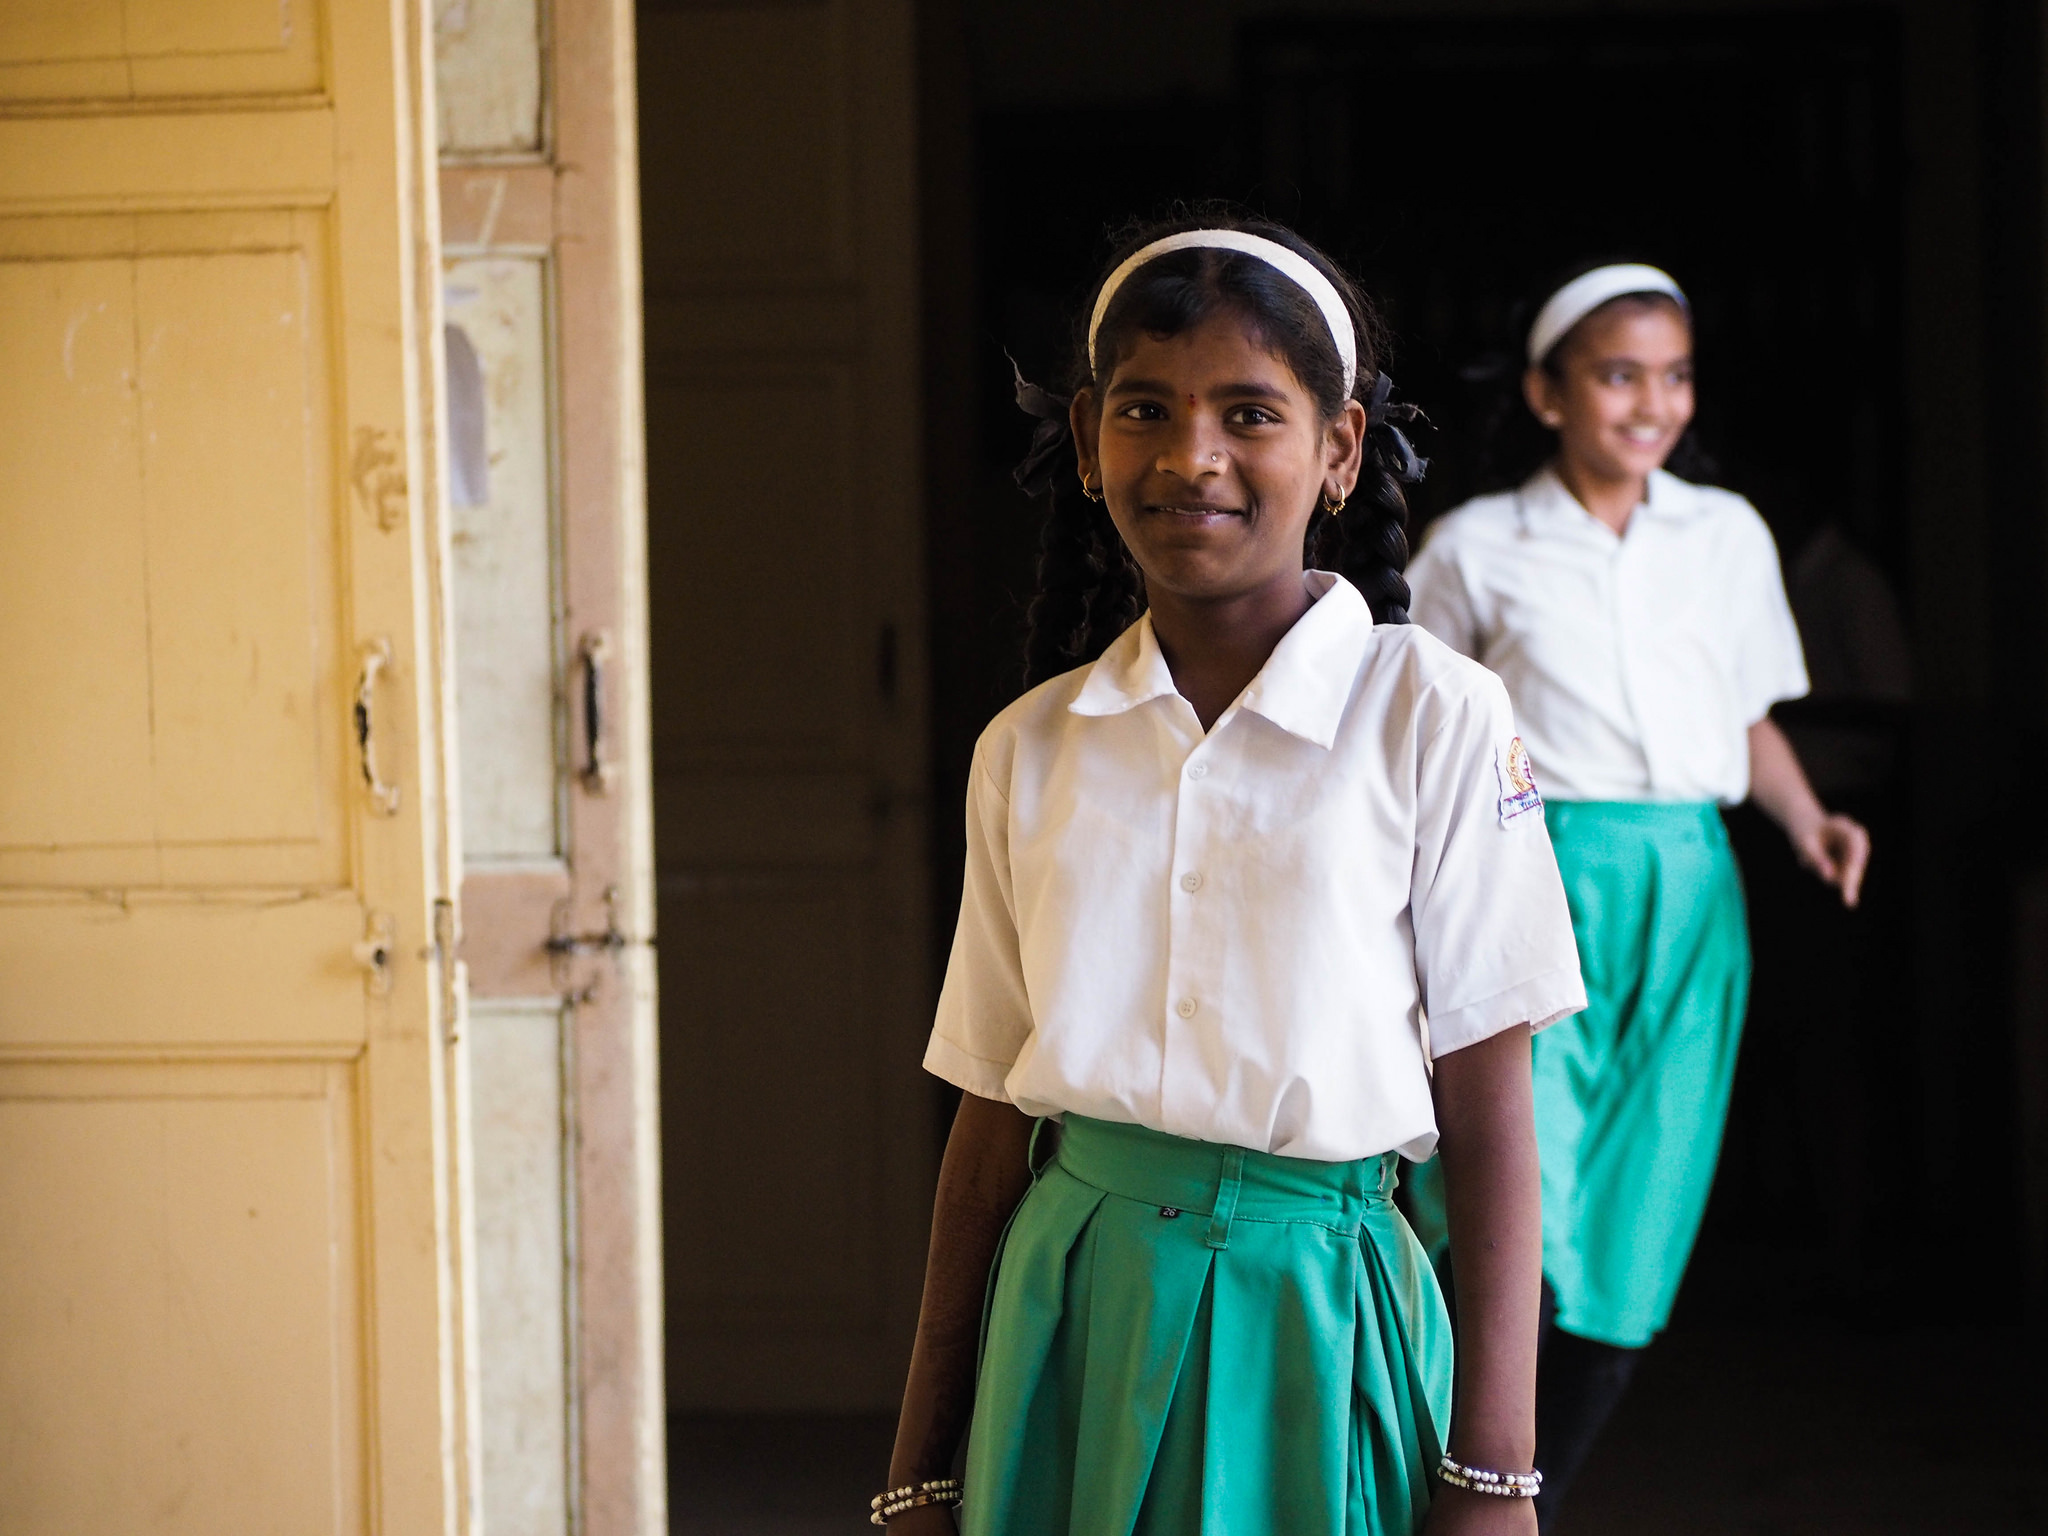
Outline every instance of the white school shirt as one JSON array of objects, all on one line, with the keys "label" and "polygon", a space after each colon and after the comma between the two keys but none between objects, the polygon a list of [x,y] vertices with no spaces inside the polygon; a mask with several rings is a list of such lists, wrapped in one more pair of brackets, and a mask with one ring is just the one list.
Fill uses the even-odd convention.
[{"label": "white school shirt", "polygon": [[1656,471],[1622,536],[1598,521],[1547,467],[1516,491],[1473,500],[1436,522],[1409,573],[1414,621],[1503,678],[1545,794],[1556,800],[1740,802],[1749,792],[1748,730],[1776,701],[1804,696],[1809,684],[1772,537],[1758,512],[1740,496]]},{"label": "white school shirt", "polygon": [[1586,1005],[1568,911],[1536,795],[1521,782],[1508,700],[1498,680],[1412,626],[1375,626],[1362,596],[1336,575],[1308,573],[1313,605],[1280,642],[1260,673],[1206,734],[1163,660],[1148,614],[1092,664],[1039,685],[997,717],[977,744],[968,795],[966,875],[959,923],[925,1066],[959,1087],[1035,1115],[1071,1112],[1187,1137],[1329,1162],[1397,1149],[1423,1160],[1437,1141],[1422,1033],[1439,1056],[1526,1020],[1540,1026]]}]

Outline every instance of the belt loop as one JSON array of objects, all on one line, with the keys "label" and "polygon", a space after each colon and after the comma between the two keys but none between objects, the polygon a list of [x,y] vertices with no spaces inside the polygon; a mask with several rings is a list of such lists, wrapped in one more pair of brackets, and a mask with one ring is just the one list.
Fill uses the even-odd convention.
[{"label": "belt loop", "polygon": [[1206,1242],[1211,1249],[1222,1250],[1228,1247],[1235,1208],[1239,1198],[1245,1153],[1243,1148],[1227,1147],[1222,1152],[1221,1172]]}]

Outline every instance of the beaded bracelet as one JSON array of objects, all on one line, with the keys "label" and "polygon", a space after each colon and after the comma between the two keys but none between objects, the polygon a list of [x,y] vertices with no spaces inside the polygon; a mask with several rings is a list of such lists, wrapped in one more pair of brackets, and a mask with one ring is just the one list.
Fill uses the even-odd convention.
[{"label": "beaded bracelet", "polygon": [[957,1478],[930,1479],[919,1485],[907,1485],[876,1496],[871,1502],[871,1525],[886,1526],[893,1517],[914,1508],[935,1504],[956,1506],[961,1503],[963,1495],[962,1483]]},{"label": "beaded bracelet", "polygon": [[1540,1490],[1543,1475],[1538,1470],[1525,1473],[1503,1473],[1462,1465],[1445,1454],[1440,1460],[1437,1470],[1438,1478],[1449,1486],[1476,1493],[1515,1498],[1535,1498]]}]

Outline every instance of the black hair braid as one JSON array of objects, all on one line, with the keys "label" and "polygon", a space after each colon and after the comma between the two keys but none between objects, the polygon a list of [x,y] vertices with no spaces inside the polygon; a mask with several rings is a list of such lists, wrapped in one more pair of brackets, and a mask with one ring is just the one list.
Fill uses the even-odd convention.
[{"label": "black hair braid", "polygon": [[1340,573],[1360,591],[1377,622],[1399,624],[1410,623],[1411,592],[1404,574],[1411,554],[1408,537],[1409,508],[1398,477],[1370,449],[1366,454],[1357,486],[1342,513],[1336,516],[1320,510],[1309,532],[1308,552],[1311,563]]},{"label": "black hair braid", "polygon": [[1142,579],[1102,505],[1083,495],[1077,481],[1055,483],[1050,489],[1048,510],[1041,533],[1036,593],[1028,609],[1025,684],[1028,688],[1094,658],[1143,612]]}]

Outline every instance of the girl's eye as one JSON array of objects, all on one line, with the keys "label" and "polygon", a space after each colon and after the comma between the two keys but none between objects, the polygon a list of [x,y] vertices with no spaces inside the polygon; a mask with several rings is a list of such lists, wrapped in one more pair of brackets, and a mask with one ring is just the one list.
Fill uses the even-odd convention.
[{"label": "girl's eye", "polygon": [[1233,425],[1258,426],[1277,423],[1281,419],[1265,408],[1253,404],[1235,408],[1229,415],[1229,420]]},{"label": "girl's eye", "polygon": [[1120,409],[1117,413],[1120,418],[1135,421],[1156,421],[1165,419],[1165,410],[1153,401],[1135,401]]}]

